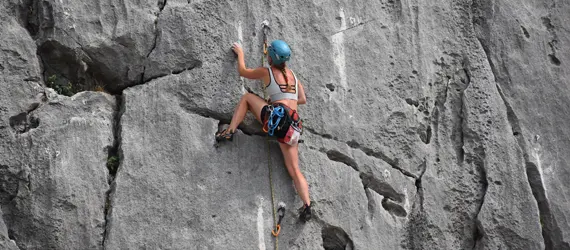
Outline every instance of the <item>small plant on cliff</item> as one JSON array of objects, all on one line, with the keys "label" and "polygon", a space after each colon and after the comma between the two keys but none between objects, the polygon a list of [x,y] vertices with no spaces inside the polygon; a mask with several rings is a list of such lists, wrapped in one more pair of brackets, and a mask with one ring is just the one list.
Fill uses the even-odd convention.
[{"label": "small plant on cliff", "polygon": [[113,156],[108,157],[107,163],[107,167],[109,171],[110,174],[114,176],[116,173],[120,162],[120,158],[117,156],[113,155]]},{"label": "small plant on cliff", "polygon": [[61,84],[57,83],[57,77],[56,75],[52,75],[47,79],[46,83],[47,87],[54,89],[57,93],[62,95],[71,96],[74,94],[72,90],[72,84],[68,80],[67,84]]},{"label": "small plant on cliff", "polygon": [[47,87],[53,88],[56,84],[57,77],[56,75],[52,75],[49,77],[48,78],[46,83]]},{"label": "small plant on cliff", "polygon": [[95,86],[94,90],[98,92],[106,92],[103,86],[98,85],[96,86]]}]

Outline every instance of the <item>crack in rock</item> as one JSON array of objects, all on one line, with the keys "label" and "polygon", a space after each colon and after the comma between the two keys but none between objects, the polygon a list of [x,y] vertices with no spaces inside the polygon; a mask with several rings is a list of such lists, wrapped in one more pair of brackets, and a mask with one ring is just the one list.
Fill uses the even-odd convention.
[{"label": "crack in rock", "polygon": [[158,22],[161,14],[167,3],[167,0],[158,0],[158,3],[157,3],[159,10],[155,15],[156,19],[155,18],[154,25],[155,35],[153,39],[153,44],[150,50],[147,54],[146,57],[148,58],[150,55],[155,49],[157,45],[157,41],[160,34],[160,31],[158,27]]},{"label": "crack in rock", "polygon": [[404,202],[406,195],[398,192],[389,184],[377,178],[373,174],[362,172],[360,171],[358,165],[354,159],[336,150],[327,150],[322,147],[319,151],[326,154],[329,159],[336,162],[339,162],[350,167],[359,173],[368,202],[368,209],[369,215],[373,213],[374,210],[373,201],[370,196],[369,192],[373,191],[383,196],[382,205],[386,211],[399,217],[407,217],[407,212],[402,205],[401,205],[396,202]]},{"label": "crack in rock", "polygon": [[405,194],[399,192],[395,190],[392,186],[387,183],[376,178],[374,175],[366,173],[360,173],[360,177],[362,181],[364,188],[368,188],[385,197],[397,202],[405,202]]},{"label": "crack in rock", "polygon": [[328,139],[338,141],[338,139],[333,137],[332,135],[324,133],[320,133],[315,130],[315,129],[305,126],[304,125],[303,129],[313,134],[317,135],[326,139]]},{"label": "crack in rock", "polygon": [[124,105],[125,101],[122,95],[117,95],[119,96],[115,96],[116,100],[116,107],[114,120],[113,133],[114,140],[112,148],[108,149],[109,153],[108,154],[107,167],[109,171],[109,181],[110,187],[106,194],[106,199],[104,211],[104,230],[103,234],[102,245],[103,249],[105,249],[105,243],[109,235],[108,235],[111,227],[112,217],[112,209],[113,195],[116,189],[116,185],[115,180],[120,168],[122,160],[121,141],[121,118],[125,110],[125,106]]},{"label": "crack in rock", "polygon": [[144,72],[146,68],[147,67],[143,67],[143,75],[141,75],[141,77],[140,84],[129,86],[130,87],[141,85],[145,84],[157,79],[173,75],[177,75],[196,68],[200,68],[203,64],[202,61],[195,59],[190,63],[188,67],[180,69],[174,70],[169,74],[159,74],[155,76],[149,77],[148,79],[144,79]]},{"label": "crack in rock", "polygon": [[459,163],[463,163],[465,156],[465,152],[464,148],[465,140],[465,128],[467,127],[467,123],[464,118],[467,109],[466,104],[464,98],[464,92],[471,84],[469,72],[465,69],[465,65],[461,72],[462,74],[459,81],[461,82],[463,86],[459,86],[461,90],[459,95],[460,106],[458,116],[459,121],[458,122],[459,127],[457,129],[459,144],[458,142],[457,149],[458,159]]},{"label": "crack in rock", "polygon": [[333,161],[340,162],[351,167],[356,171],[360,171],[359,170],[358,166],[354,159],[336,150],[329,150],[325,152],[324,148],[321,152],[326,153],[327,157],[331,160]]},{"label": "crack in rock", "polygon": [[336,150],[327,150],[321,147],[320,151],[326,154],[329,159],[333,161],[339,162],[351,167],[351,168],[360,173],[359,176],[361,179],[368,201],[368,208],[370,215],[373,209],[369,192],[371,190],[383,196],[382,205],[385,210],[396,216],[403,217],[407,217],[407,212],[402,205],[398,204],[399,203],[405,202],[406,195],[398,192],[389,184],[377,178],[372,174],[359,171],[358,165],[354,159]]},{"label": "crack in rock", "polygon": [[417,179],[417,176],[402,168],[398,166],[398,161],[390,158],[386,155],[383,153],[379,151],[375,151],[372,149],[361,145],[357,142],[355,140],[352,140],[345,143],[350,147],[354,149],[358,149],[365,153],[367,155],[381,160],[385,162],[393,168],[399,171],[403,174],[407,176],[412,178]]},{"label": "crack in rock", "polygon": [[432,246],[437,245],[434,240],[432,234],[437,233],[432,230],[432,226],[426,215],[424,208],[424,196],[421,178],[418,178],[415,183],[417,189],[416,194],[415,200],[412,206],[412,212],[409,217],[409,221],[407,225],[407,245],[406,243],[408,249],[426,249],[427,246]]},{"label": "crack in rock", "polygon": [[333,140],[341,143],[345,143],[351,148],[360,150],[367,155],[381,160],[385,162],[393,168],[405,175],[412,178],[417,179],[417,176],[406,170],[398,166],[398,161],[390,158],[382,152],[375,151],[367,147],[361,146],[357,141],[353,140],[347,142],[343,142],[334,137],[330,134],[320,133],[311,128],[305,127],[303,128],[311,133],[321,137],[327,139]]},{"label": "crack in rock", "polygon": [[537,203],[540,217],[542,232],[546,250],[567,248],[570,249],[570,245],[563,241],[561,229],[553,215],[551,210],[542,178],[539,167],[531,161],[528,153],[528,148],[520,126],[518,118],[499,85],[497,83],[496,87],[506,108],[508,120],[519,147],[523,151],[523,155],[525,162],[527,179],[533,195]]},{"label": "crack in rock", "polygon": [[412,211],[409,217],[409,221],[407,225],[406,231],[407,237],[406,247],[410,249],[424,249],[428,246],[432,246],[437,244],[433,240],[432,231],[430,230],[431,224],[427,218],[424,209],[424,190],[422,184],[422,179],[427,169],[427,162],[424,158],[424,162],[420,166],[421,170],[420,175],[415,179],[416,194],[411,210]]},{"label": "crack in rock", "polygon": [[422,179],[427,169],[427,162],[425,159],[421,166],[420,165],[421,170],[420,175],[416,179],[414,184],[416,187],[416,193],[419,197],[420,207],[423,212],[424,197],[423,192]]},{"label": "crack in rock", "polygon": [[484,166],[477,164],[479,167],[478,166],[478,171],[480,172],[482,183],[483,184],[482,191],[483,194],[480,202],[477,207],[477,209],[474,217],[476,225],[475,229],[473,233],[473,238],[474,242],[473,245],[473,249],[477,249],[478,244],[484,236],[485,235],[484,231],[484,227],[482,225],[480,220],[479,219],[479,214],[485,202],[485,198],[487,193],[488,186],[487,175]]},{"label": "crack in rock", "polygon": [[183,91],[178,91],[176,95],[180,101],[179,106],[183,109],[190,113],[199,115],[203,117],[208,118],[214,119],[224,124],[229,124],[231,120],[231,117],[228,117],[228,115],[211,109],[202,107],[196,102],[194,97]]},{"label": "crack in rock", "polygon": [[[146,53],[146,58],[148,61],[148,59],[157,46],[157,42],[160,35],[161,31],[158,26],[159,19],[161,14],[167,3],[167,0],[158,0],[157,7],[158,5],[159,10],[155,15],[156,18],[154,22],[154,33],[153,42],[151,48],[147,54]],[[162,76],[164,75],[155,76],[151,77],[152,79],[145,79],[146,66],[145,64],[141,73],[141,77],[140,84],[143,84],[151,80]]]},{"label": "crack in rock", "polygon": [[377,21],[380,18],[376,18],[363,22],[361,22],[353,26],[336,32],[330,35],[331,37],[337,34],[353,29],[367,24],[371,22]]}]

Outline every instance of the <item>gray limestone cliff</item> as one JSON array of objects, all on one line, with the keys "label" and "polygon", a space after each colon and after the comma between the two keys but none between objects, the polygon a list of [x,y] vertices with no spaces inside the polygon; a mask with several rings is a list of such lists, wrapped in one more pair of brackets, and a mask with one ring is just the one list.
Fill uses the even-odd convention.
[{"label": "gray limestone cliff", "polygon": [[[3,0],[0,6],[0,249],[274,249],[270,172],[277,201],[288,204],[278,247],[286,249],[570,249],[570,66],[570,2],[561,0],[519,1],[462,0],[442,1],[397,0],[365,1],[222,1],[176,0],[134,1]],[[299,223],[297,208],[302,206],[284,166],[277,142],[265,138],[253,118],[247,118],[233,142],[216,147],[213,136],[220,126],[228,123],[241,94],[250,91],[261,94],[260,82],[240,79],[230,44],[241,41],[249,68],[261,66],[263,35],[261,22],[269,21],[268,38],[288,41],[294,53],[289,64],[305,87],[309,104],[298,107],[306,128],[300,148],[300,167],[309,183],[314,215],[309,223]]]}]

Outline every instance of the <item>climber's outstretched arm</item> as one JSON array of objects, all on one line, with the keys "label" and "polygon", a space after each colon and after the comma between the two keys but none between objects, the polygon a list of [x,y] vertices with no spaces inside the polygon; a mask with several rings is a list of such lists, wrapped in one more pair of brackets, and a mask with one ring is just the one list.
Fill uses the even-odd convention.
[{"label": "climber's outstretched arm", "polygon": [[238,43],[234,43],[232,47],[232,50],[236,53],[237,57],[238,73],[242,76],[249,79],[259,79],[265,76],[268,72],[266,68],[258,67],[260,68],[250,69],[245,66],[244,54],[243,50],[239,44]]}]

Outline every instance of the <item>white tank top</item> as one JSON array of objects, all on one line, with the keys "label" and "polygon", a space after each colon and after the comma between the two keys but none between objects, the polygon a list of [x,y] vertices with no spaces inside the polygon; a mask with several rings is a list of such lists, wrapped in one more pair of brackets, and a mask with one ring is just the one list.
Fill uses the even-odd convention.
[{"label": "white tank top", "polygon": [[275,79],[271,68],[269,66],[268,68],[270,75],[270,82],[268,86],[266,88],[267,93],[270,97],[271,102],[274,102],[280,100],[287,99],[298,100],[298,83],[297,79],[295,75],[292,70],[291,73],[293,74],[295,81],[295,93],[291,93],[285,92],[287,86],[284,84],[281,85],[277,83]]}]

